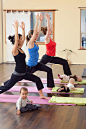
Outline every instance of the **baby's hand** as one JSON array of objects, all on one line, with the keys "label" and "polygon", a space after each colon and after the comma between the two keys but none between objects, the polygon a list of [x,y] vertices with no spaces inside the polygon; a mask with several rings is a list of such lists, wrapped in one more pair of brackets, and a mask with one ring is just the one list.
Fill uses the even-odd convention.
[{"label": "baby's hand", "polygon": [[77,90],[75,87],[73,90]]},{"label": "baby's hand", "polygon": [[33,101],[30,102],[33,103]]},{"label": "baby's hand", "polygon": [[20,113],[20,110],[17,110],[16,114],[19,115],[20,115],[21,111]]}]

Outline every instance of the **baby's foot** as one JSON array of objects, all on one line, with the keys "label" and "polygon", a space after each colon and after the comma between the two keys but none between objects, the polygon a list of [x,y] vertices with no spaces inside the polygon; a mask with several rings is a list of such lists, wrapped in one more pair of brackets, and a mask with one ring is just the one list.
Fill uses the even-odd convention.
[{"label": "baby's foot", "polygon": [[60,75],[58,74],[59,79],[63,80],[62,79],[64,78],[60,78]]},{"label": "baby's foot", "polygon": [[42,108],[42,106],[37,106],[37,109]]},{"label": "baby's foot", "polygon": [[60,90],[62,89],[58,89],[58,92],[62,91]]}]

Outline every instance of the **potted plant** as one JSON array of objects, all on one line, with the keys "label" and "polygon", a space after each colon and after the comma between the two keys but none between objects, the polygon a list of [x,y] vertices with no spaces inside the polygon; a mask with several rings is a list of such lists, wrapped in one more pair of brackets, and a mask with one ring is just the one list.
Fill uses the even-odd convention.
[{"label": "potted plant", "polygon": [[73,51],[69,49],[65,49],[61,52],[65,52],[66,54],[66,58],[69,64],[70,64],[70,61],[68,60],[68,56],[71,51],[72,54]]}]

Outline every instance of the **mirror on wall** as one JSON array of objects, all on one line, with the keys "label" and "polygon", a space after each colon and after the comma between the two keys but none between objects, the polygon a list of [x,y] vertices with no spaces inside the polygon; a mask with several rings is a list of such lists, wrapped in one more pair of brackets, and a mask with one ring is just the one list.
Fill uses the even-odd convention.
[{"label": "mirror on wall", "polygon": [[[47,12],[31,12],[31,30],[33,30],[35,25],[36,21],[35,15],[38,13],[39,13],[40,16],[40,13],[44,14],[42,15],[45,16],[45,14]],[[41,31],[37,40],[37,42],[44,42],[45,38],[45,34],[44,36],[42,32]],[[53,12],[48,12],[50,16],[50,19],[52,27],[53,29]],[[43,24],[40,26],[45,27],[47,26],[47,21],[45,17],[44,17],[42,23]],[[53,37],[52,35],[51,39]]]}]

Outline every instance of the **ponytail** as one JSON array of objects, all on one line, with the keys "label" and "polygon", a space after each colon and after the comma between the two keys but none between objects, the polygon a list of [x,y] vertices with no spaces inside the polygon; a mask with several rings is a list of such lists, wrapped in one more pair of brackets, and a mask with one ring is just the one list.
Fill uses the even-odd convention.
[{"label": "ponytail", "polygon": [[44,35],[46,35],[47,27],[41,27],[41,30]]},{"label": "ponytail", "polygon": [[26,45],[27,47],[27,43],[28,43],[30,39],[28,35],[26,37]]},{"label": "ponytail", "polygon": [[31,38],[31,35],[33,35],[33,30],[30,30],[28,33],[27,37],[26,35],[26,47],[27,45],[27,44]]}]

